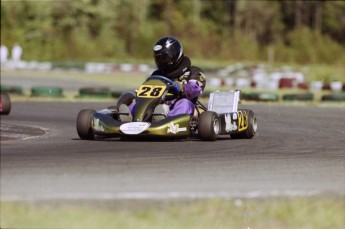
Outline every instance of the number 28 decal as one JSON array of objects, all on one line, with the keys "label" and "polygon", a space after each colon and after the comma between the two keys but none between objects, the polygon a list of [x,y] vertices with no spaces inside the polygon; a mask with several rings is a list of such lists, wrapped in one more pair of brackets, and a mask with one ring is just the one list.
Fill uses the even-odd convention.
[{"label": "number 28 decal", "polygon": [[166,86],[162,86],[148,85],[141,85],[138,91],[137,96],[143,98],[156,98],[162,96],[162,95],[165,90]]}]

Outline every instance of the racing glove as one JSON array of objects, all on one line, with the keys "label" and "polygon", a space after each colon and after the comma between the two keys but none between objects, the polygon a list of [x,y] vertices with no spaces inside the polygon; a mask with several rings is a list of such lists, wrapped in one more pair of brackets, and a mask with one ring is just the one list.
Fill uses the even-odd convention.
[{"label": "racing glove", "polygon": [[169,88],[168,92],[165,97],[165,101],[169,101],[174,99],[183,94],[183,87],[181,82],[177,81],[176,80],[170,88]]}]

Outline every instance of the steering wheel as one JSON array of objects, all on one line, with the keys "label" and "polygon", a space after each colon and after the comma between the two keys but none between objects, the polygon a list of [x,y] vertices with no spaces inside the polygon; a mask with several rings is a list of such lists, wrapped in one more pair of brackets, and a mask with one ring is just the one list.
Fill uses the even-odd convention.
[{"label": "steering wheel", "polygon": [[161,80],[170,86],[174,84],[174,81],[164,76],[158,75],[153,75],[149,77],[148,76],[147,80],[153,79],[157,79]]},{"label": "steering wheel", "polygon": [[181,90],[181,89],[177,82],[174,81],[164,76],[158,75],[153,75],[149,77],[148,76],[147,80],[154,79],[162,80],[163,82],[167,84],[169,89],[168,92],[165,97],[164,100],[167,101],[175,99],[179,94]]}]

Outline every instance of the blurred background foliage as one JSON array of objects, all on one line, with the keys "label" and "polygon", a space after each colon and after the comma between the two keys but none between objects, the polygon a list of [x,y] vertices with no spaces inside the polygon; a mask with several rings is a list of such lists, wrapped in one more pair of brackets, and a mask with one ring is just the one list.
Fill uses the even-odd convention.
[{"label": "blurred background foliage", "polygon": [[1,43],[10,48],[16,41],[24,48],[23,59],[30,60],[71,61],[122,61],[131,60],[152,61],[152,47],[156,40],[163,36],[171,35],[180,39],[184,46],[186,54],[192,57],[205,60],[232,61],[259,61],[266,60],[269,49],[274,50],[275,61],[294,64],[345,64],[345,1],[299,1],[284,0],[278,1],[220,0],[108,0],[74,0],[72,1],[1,1]]}]

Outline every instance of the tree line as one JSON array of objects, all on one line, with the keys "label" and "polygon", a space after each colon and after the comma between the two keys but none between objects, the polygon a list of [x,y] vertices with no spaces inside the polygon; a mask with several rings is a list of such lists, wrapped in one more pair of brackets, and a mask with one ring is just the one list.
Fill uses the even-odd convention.
[{"label": "tree line", "polygon": [[311,1],[291,0],[271,1],[263,0],[116,0],[75,0],[71,1],[1,1],[1,43],[11,47],[16,41],[24,48],[23,59],[62,61],[121,61],[131,59],[152,60],[152,46],[159,37],[170,35],[175,36],[183,43],[186,54],[194,58],[210,60],[247,61],[259,61],[266,60],[269,50],[273,52],[275,61],[285,63],[322,63],[333,64],[345,62],[345,1],[309,0]]}]

